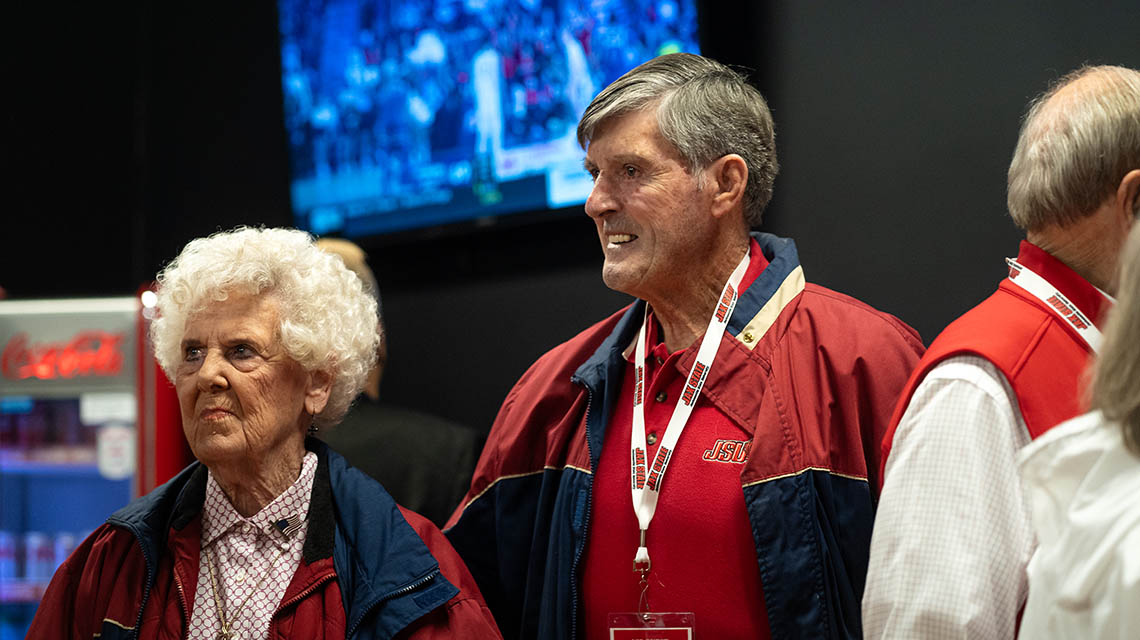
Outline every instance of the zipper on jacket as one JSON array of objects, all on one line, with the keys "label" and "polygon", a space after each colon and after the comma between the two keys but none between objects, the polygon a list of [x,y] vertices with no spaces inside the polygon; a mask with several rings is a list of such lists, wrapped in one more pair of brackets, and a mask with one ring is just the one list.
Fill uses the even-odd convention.
[{"label": "zipper on jacket", "polygon": [[150,592],[153,587],[155,576],[156,566],[147,552],[146,546],[143,543],[142,536],[137,532],[133,526],[124,526],[136,539],[140,547],[147,569],[147,578],[145,584],[144,591],[134,630],[129,637],[138,638],[141,632],[141,625],[145,608],[149,599]]},{"label": "zipper on jacket", "polygon": [[330,571],[320,576],[308,587],[289,600],[281,603],[273,614],[274,618],[283,610],[305,598],[330,579],[336,576],[335,571]]},{"label": "zipper on jacket", "polygon": [[267,637],[272,637],[278,617],[284,610],[299,602],[311,594],[324,584],[336,576],[335,571],[331,570],[326,573],[319,576],[312,584],[289,600],[281,603],[273,613],[270,620],[270,624]]},{"label": "zipper on jacket", "polygon": [[351,638],[363,620],[377,607],[384,602],[404,595],[420,588],[433,580],[440,575],[440,569],[436,568],[427,575],[381,597],[366,607],[356,623],[350,628],[346,634],[346,638]]},{"label": "zipper on jacket", "polygon": [[176,569],[172,566],[172,576],[178,593],[183,615],[184,628],[188,631],[190,620],[192,613],[189,609],[183,586]]},{"label": "zipper on jacket", "polygon": [[[571,569],[571,601],[570,639],[577,638],[577,630],[579,599],[578,569],[580,564],[581,558],[589,528],[592,504],[592,477],[593,469],[591,469],[590,488],[587,492],[582,528],[582,542],[575,552]],[[572,378],[572,382],[580,384],[587,390],[587,404],[585,416],[585,424],[587,431],[585,439],[589,458],[592,466],[593,458],[588,430],[589,419],[593,401],[593,389],[583,381]]]}]

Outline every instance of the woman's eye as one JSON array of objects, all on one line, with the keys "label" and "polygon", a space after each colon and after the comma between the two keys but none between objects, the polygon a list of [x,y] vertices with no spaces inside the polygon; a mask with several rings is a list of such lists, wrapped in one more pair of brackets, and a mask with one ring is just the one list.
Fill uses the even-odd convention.
[{"label": "woman's eye", "polygon": [[626,165],[624,168],[626,176],[630,178],[635,177],[637,173],[637,169],[631,165]]},{"label": "woman's eye", "polygon": [[232,350],[234,357],[239,359],[251,357],[255,354],[254,350],[248,345],[243,344],[235,346]]}]

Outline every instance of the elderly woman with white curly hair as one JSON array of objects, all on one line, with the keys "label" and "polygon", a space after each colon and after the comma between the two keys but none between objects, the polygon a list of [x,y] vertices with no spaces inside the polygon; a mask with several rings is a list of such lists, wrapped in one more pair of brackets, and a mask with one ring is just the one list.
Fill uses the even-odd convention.
[{"label": "elderly woman with white curly hair", "polygon": [[54,576],[30,629],[30,637],[77,638],[205,638],[211,640],[258,638],[499,638],[499,632],[466,567],[434,524],[398,506],[379,485],[307,433],[333,426],[343,417],[375,361],[378,339],[376,302],[339,259],[315,248],[309,235],[295,230],[241,228],[192,241],[158,276],[158,311],[151,333],[158,362],[176,385],[185,435],[198,461],[167,483],[115,513],[76,550]]}]

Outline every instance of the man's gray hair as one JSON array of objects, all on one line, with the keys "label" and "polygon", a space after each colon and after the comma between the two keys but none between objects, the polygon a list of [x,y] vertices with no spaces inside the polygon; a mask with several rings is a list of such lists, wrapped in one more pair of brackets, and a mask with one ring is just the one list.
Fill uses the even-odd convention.
[{"label": "man's gray hair", "polygon": [[633,69],[612,83],[597,96],[586,109],[577,129],[578,141],[584,149],[604,124],[628,113],[656,105],[657,123],[664,138],[676,148],[691,172],[696,172],[729,153],[742,156],[748,169],[748,179],[744,195],[744,212],[747,222],[754,227],[760,226],[764,210],[772,196],[773,184],[778,171],[773,120],[766,102],[758,90],[749,84],[743,75],[713,60],[692,54],[678,53],[657,57]]},{"label": "man's gray hair", "polygon": [[1140,457],[1140,224],[1134,224],[1121,253],[1121,268],[1117,301],[1110,313],[1099,355],[1093,367],[1092,406],[1102,411],[1106,418],[1121,424],[1126,445]]},{"label": "man's gray hair", "polygon": [[1028,231],[1053,225],[1066,226],[1094,212],[1118,187],[1125,174],[1140,167],[1140,72],[1128,68],[1112,66],[1081,67],[1065,76],[1032,102],[1023,122],[1008,174],[1007,206],[1015,224]]}]

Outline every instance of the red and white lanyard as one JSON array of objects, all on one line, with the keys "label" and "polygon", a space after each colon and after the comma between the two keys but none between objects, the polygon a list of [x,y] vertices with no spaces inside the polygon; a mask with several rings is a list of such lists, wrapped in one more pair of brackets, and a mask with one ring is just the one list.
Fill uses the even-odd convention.
[{"label": "red and white lanyard", "polygon": [[1010,281],[1043,302],[1045,306],[1076,330],[1078,334],[1094,353],[1098,353],[1102,337],[1101,332],[1087,316],[1045,279],[1012,258],[1007,258],[1006,261],[1010,269],[1009,277]]},{"label": "red and white lanyard", "polygon": [[647,449],[644,412],[646,345],[648,306],[635,348],[635,381],[631,445],[631,482],[632,500],[640,531],[640,540],[634,562],[635,571],[647,572],[651,566],[646,545],[646,533],[655,513],[662,480],[677,442],[688,421],[719,348],[720,342],[739,295],[738,288],[750,262],[746,253],[725,284],[698,351],[696,359],[689,373],[681,396],[674,409],[652,464],[647,466],[646,453]]}]

